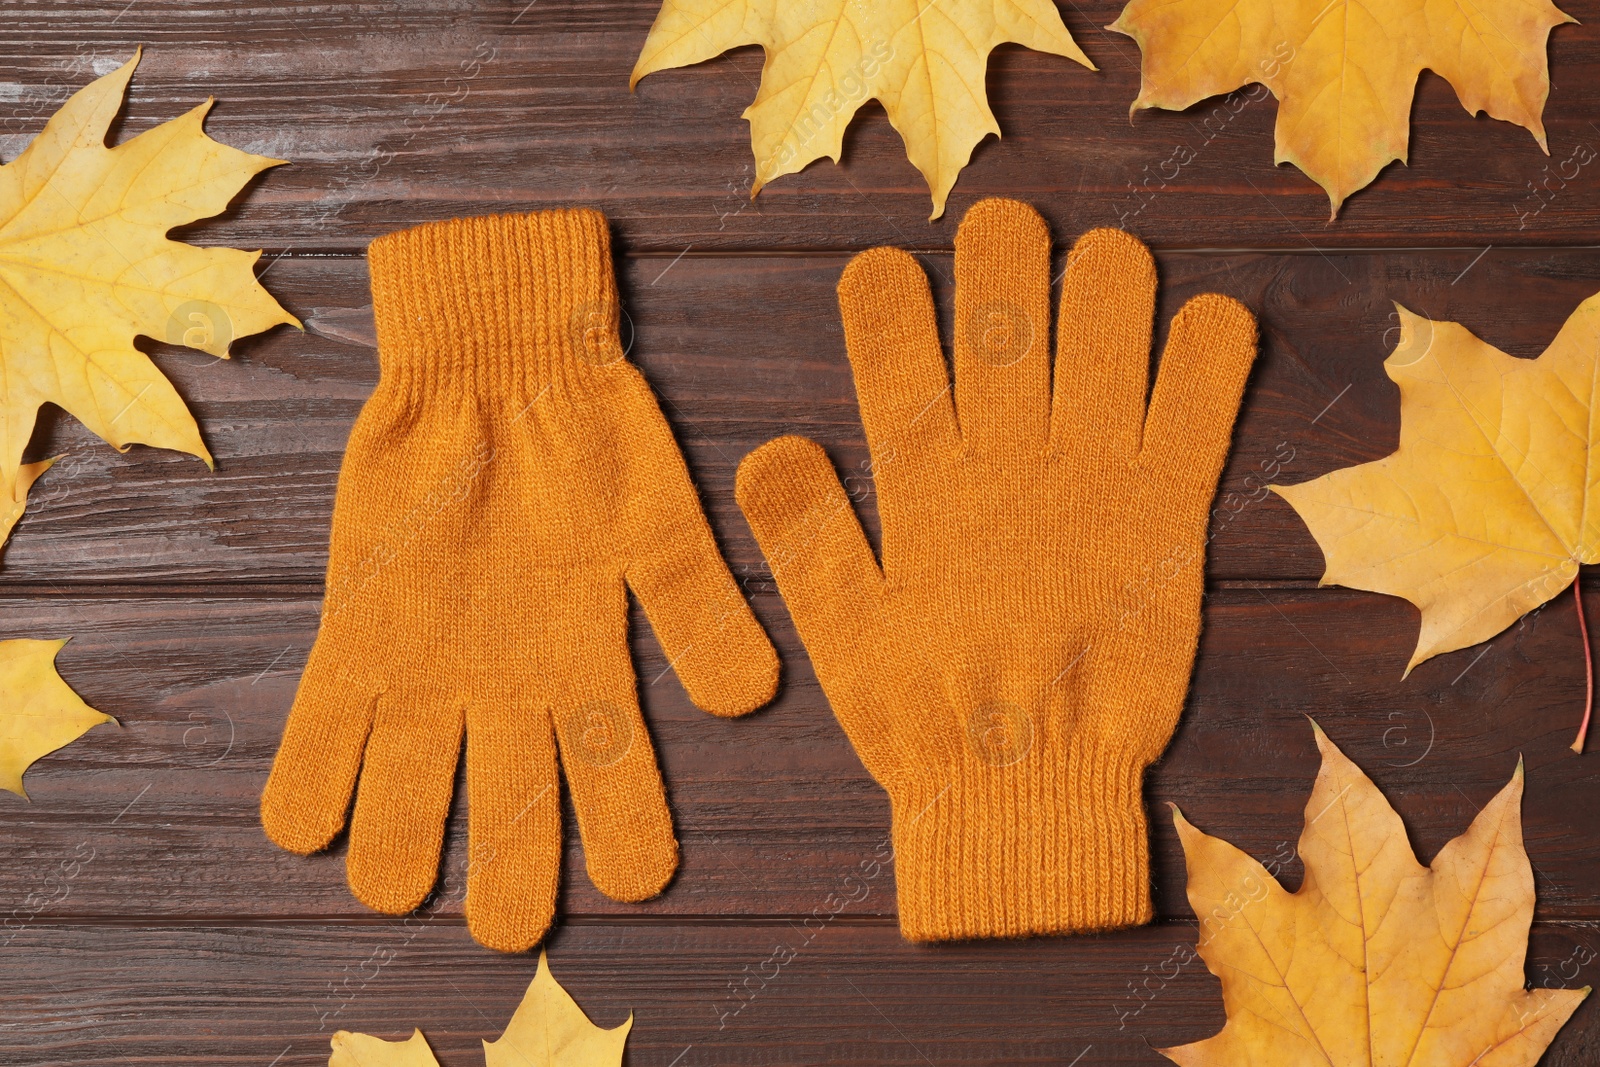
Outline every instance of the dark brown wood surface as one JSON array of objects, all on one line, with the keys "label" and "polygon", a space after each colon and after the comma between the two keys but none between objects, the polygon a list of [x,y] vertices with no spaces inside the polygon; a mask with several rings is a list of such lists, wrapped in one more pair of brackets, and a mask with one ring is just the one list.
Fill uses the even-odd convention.
[{"label": "dark brown wood surface", "polygon": [[[460,916],[466,821],[455,811],[437,898],[407,920],[367,912],[344,888],[342,845],[309,861],[277,851],[262,837],[255,807],[316,626],[333,491],[348,429],[377,376],[363,246],[374,236],[427,219],[570,204],[598,205],[612,217],[633,349],[678,434],[723,547],[785,662],[780,699],[752,719],[718,721],[690,705],[641,616],[634,630],[641,691],[683,844],[682,870],[663,896],[642,906],[613,903],[588,885],[576,834],[568,834],[560,920],[548,946],[557,975],[601,1025],[636,1016],[627,1062],[664,1067],[722,1064],[1158,1064],[1157,1047],[1207,1037],[1223,1020],[1217,983],[1189,953],[1196,934],[1166,803],[1263,860],[1290,855],[1317,763],[1306,716],[1314,716],[1391,797],[1426,860],[1526,761],[1525,832],[1539,894],[1528,982],[1578,987],[1600,976],[1600,755],[1568,752],[1585,685],[1572,600],[1553,601],[1486,645],[1435,658],[1402,680],[1418,617],[1402,600],[1317,586],[1322,557],[1301,523],[1263,483],[1308,478],[1393,450],[1399,399],[1381,364],[1397,337],[1394,304],[1462,324],[1513,355],[1536,356],[1600,278],[1600,162],[1552,180],[1563,161],[1600,150],[1600,6],[1568,0],[1580,24],[1553,33],[1548,159],[1523,129],[1465,114],[1447,82],[1425,73],[1413,113],[1411,166],[1392,166],[1329,224],[1324,193],[1295,169],[1271,166],[1274,103],[1240,96],[1184,112],[1126,114],[1138,84],[1138,49],[1102,28],[1118,14],[1113,0],[1062,4],[1064,19],[1102,72],[1012,47],[996,52],[987,85],[1006,138],[981,145],[939,221],[880,108],[868,106],[847,137],[844,166],[822,162],[749,198],[747,106],[760,74],[756,49],[648,78],[630,96],[626,77],[657,9],[654,0],[261,4],[12,0],[0,13],[0,159],[12,160],[70,92],[146,47],[117,136],[127,137],[215,95],[208,131],[226,143],[292,160],[253,183],[224,216],[179,233],[195,243],[264,249],[263,282],[306,324],[238,342],[230,363],[157,343],[147,345],[196,412],[218,466],[138,446],[120,456],[59,411],[46,409],[31,452],[66,457],[39,485],[0,567],[0,637],[72,637],[58,666],[87,701],[120,719],[41,762],[27,775],[31,803],[0,793],[0,1064],[322,1065],[338,1028],[398,1039],[422,1027],[445,1067],[481,1064],[480,1039],[498,1036],[536,964],[476,947]],[[846,470],[867,458],[832,291],[851,252],[889,242],[919,251],[948,314],[951,236],[967,206],[1000,193],[1038,205],[1063,251],[1087,227],[1121,224],[1157,250],[1163,317],[1202,290],[1233,294],[1259,312],[1264,338],[1215,514],[1204,635],[1183,724],[1149,781],[1158,923],[1116,935],[923,947],[903,942],[895,926],[893,871],[845,883],[886,841],[888,805],[837,727],[731,493],[738,459],[780,432],[814,436]],[[1600,1009],[1585,1004],[1542,1062],[1577,1067],[1600,1055]],[[1179,147],[1195,156],[1175,177],[1144,184]]]}]

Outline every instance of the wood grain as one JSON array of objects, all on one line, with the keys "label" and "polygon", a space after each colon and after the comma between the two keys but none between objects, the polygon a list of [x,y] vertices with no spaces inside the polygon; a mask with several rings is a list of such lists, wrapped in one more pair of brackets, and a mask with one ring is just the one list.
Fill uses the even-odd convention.
[{"label": "wood grain", "polygon": [[[1174,743],[1147,780],[1158,907],[1164,918],[1185,917],[1181,852],[1164,805],[1174,802],[1198,825],[1265,859],[1291,857],[1318,762],[1306,716],[1313,716],[1394,800],[1425,859],[1460,832],[1524,757],[1529,768],[1524,833],[1537,870],[1541,918],[1600,920],[1586,823],[1592,769],[1567,751],[1581,711],[1583,681],[1575,619],[1564,605],[1539,612],[1483,648],[1437,657],[1400,682],[1416,623],[1404,604],[1360,593],[1284,589],[1246,584],[1211,595],[1191,698]],[[75,637],[59,658],[60,670],[87,701],[120,719],[39,763],[26,779],[33,803],[0,796],[10,863],[0,867],[0,901],[28,901],[19,919],[46,898],[50,917],[368,916],[343,885],[343,845],[308,861],[275,850],[260,832],[256,806],[316,625],[316,601],[256,593],[230,598],[31,598],[6,601],[7,634]],[[616,904],[589,886],[569,808],[563,911],[578,915],[802,915],[883,843],[889,826],[887,798],[862,768],[827,706],[780,602],[768,594],[755,602],[784,659],[785,680],[778,702],[750,719],[721,721],[692,707],[640,617],[634,627],[640,690],[674,809],[684,856],[682,872],[663,897],[643,906]],[[467,857],[464,804],[458,795],[440,889],[442,913],[457,915]],[[45,877],[86,850],[95,858],[66,887]],[[892,916],[892,893],[868,900],[859,914]]]},{"label": "wood grain", "polygon": [[1264,92],[1205,102],[1183,113],[1127,111],[1139,88],[1138,53],[1131,39],[1102,30],[1121,10],[1115,0],[1063,4],[1065,22],[1101,70],[1009,46],[996,53],[988,78],[990,102],[1006,136],[984,143],[961,177],[945,218],[930,226],[931,198],[881,109],[870,104],[846,140],[843,166],[822,162],[749,198],[753,164],[743,111],[755,96],[761,57],[753,48],[689,69],[652,74],[630,96],[627,79],[658,6],[654,1],[383,3],[190,4],[101,2],[22,0],[9,4],[0,78],[16,86],[0,149],[10,159],[74,88],[147,45],[122,130],[130,135],[214,95],[221,101],[207,128],[227,144],[294,161],[266,177],[208,235],[238,246],[354,251],[379,234],[423,219],[584,203],[607,209],[634,247],[663,251],[863,248],[884,242],[947,248],[964,209],[986,195],[1030,199],[1074,233],[1098,225],[1123,225],[1160,247],[1261,247],[1302,251],[1341,246],[1497,246],[1600,242],[1600,162],[1575,163],[1600,149],[1600,62],[1592,3],[1566,4],[1584,24],[1557,28],[1550,51],[1554,89],[1544,116],[1551,156],[1522,128],[1468,115],[1445,80],[1425,74],[1414,107],[1409,166],[1392,165],[1330,225],[1326,195],[1299,171],[1272,165],[1275,105]]},{"label": "wood grain", "polygon": [[[1162,1063],[1153,1048],[1210,1037],[1223,1023],[1217,982],[1192,955],[1193,926],[1154,927],[1105,936],[921,946],[905,943],[891,927],[853,923],[841,918],[806,925],[795,920],[729,925],[573,925],[551,939],[551,969],[599,1026],[617,1026],[633,1012],[629,1065],[811,1064],[870,1065],[935,1063],[1033,1065]],[[534,958],[489,954],[471,943],[459,923],[421,919],[359,926],[297,923],[233,924],[204,921],[149,930],[102,924],[38,927],[0,951],[9,968],[46,948],[55,956],[56,977],[9,990],[5,1033],[12,1053],[39,1067],[61,1067],[82,1062],[168,1062],[305,1067],[326,1063],[331,1034],[345,1028],[400,1041],[421,1027],[444,1067],[482,1064],[480,1041],[497,1039],[536,969]],[[1585,925],[1536,928],[1529,951],[1536,974],[1551,985],[1592,982],[1600,964],[1571,962],[1592,956],[1600,931]],[[1600,1022],[1586,1005],[1567,1025],[1543,1067],[1587,1066],[1600,1046]]]},{"label": "wood grain", "polygon": [[[39,482],[3,560],[0,582],[244,580],[318,582],[322,577],[335,481],[349,428],[378,375],[364,262],[348,258],[286,258],[270,268],[266,282],[307,327],[304,335],[287,327],[239,342],[231,363],[172,346],[152,345],[159,363],[195,409],[218,466],[214,473],[192,457],[137,446],[121,456],[60,413],[48,408],[30,454],[65,457]],[[1592,251],[1495,250],[1386,254],[1162,254],[1161,324],[1192,295],[1222,291],[1258,310],[1264,339],[1214,513],[1209,574],[1215,579],[1317,579],[1323,570],[1320,552],[1292,510],[1263,487],[1272,480],[1297,481],[1388,454],[1398,441],[1398,394],[1381,365],[1399,337],[1395,302],[1438,319],[1457,320],[1514,355],[1536,357],[1579,303],[1600,288],[1600,260]],[[806,434],[828,446],[876,535],[865,446],[833,292],[847,255],[796,256],[626,257],[620,266],[635,360],[651,380],[677,433],[732,567],[756,581],[764,571],[759,552],[733,502],[733,473],[745,453],[782,432]],[[951,309],[950,257],[924,256],[942,311]],[[1076,234],[1057,228],[1058,260]]]},{"label": "wood grain", "polygon": [[[0,565],[0,637],[72,636],[59,668],[88,701],[117,717],[29,772],[31,803],[0,793],[0,965],[7,978],[0,1061],[25,1067],[126,1063],[311,1067],[340,1027],[401,1039],[422,1026],[444,1067],[482,1064],[479,1040],[499,1035],[536,965],[473,945],[461,917],[466,815],[458,797],[436,896],[415,916],[370,913],[345,888],[342,845],[309,860],[277,851],[262,836],[255,808],[316,627],[334,487],[347,434],[378,373],[363,249],[374,236],[432,218],[583,203],[611,216],[632,349],[673,423],[727,556],[784,658],[784,684],[775,705],[744,721],[716,720],[691,706],[638,612],[632,630],[640,690],[683,844],[681,873],[655,902],[618,905],[590,886],[570,811],[552,967],[599,1024],[636,1016],[627,1063],[671,1067],[724,1064],[1149,1064],[1157,1047],[1207,1037],[1224,1021],[1217,983],[1189,953],[1195,935],[1166,804],[1299,881],[1293,850],[1317,763],[1306,716],[1314,717],[1391,798],[1426,861],[1527,761],[1524,831],[1539,894],[1527,972],[1532,985],[1593,985],[1600,963],[1595,758],[1567,752],[1585,691],[1577,621],[1563,597],[1488,642],[1400,674],[1418,630],[1416,609],[1396,599],[1316,586],[1322,556],[1291,510],[1262,487],[1385,456],[1398,441],[1398,397],[1381,364],[1397,339],[1394,303],[1465,326],[1516,356],[1535,357],[1600,279],[1600,163],[1570,163],[1600,148],[1600,5],[1563,3],[1581,21],[1553,33],[1548,158],[1523,129],[1465,114],[1447,82],[1425,72],[1414,105],[1410,166],[1391,166],[1330,224],[1324,194],[1296,169],[1271,165],[1275,103],[1244,92],[1179,113],[1126,113],[1139,85],[1137,48],[1104,29],[1117,0],[1059,5],[1101,73],[1011,46],[994,54],[987,89],[1006,138],[981,144],[940,221],[880,108],[868,105],[847,136],[843,165],[821,162],[748,198],[752,162],[742,111],[754,97],[762,60],[754,48],[625,86],[657,0],[322,2],[11,0],[0,40],[0,159],[12,160],[72,91],[146,47],[116,140],[218,97],[206,128],[223,142],[292,161],[258,178],[223,216],[176,232],[190,242],[263,249],[262,280],[307,325],[240,341],[230,364],[154,342],[146,346],[194,408],[218,465],[138,446],[120,456],[54,408],[44,411],[30,453],[65,457],[40,483]],[[1158,924],[1113,935],[914,947],[897,935],[886,803],[836,724],[731,493],[737,462],[771,436],[802,432],[827,446],[876,539],[875,501],[833,289],[851,253],[886,242],[918,251],[949,332],[951,240],[965,208],[988,194],[1027,199],[1050,220],[1059,272],[1072,239],[1093,226],[1123,225],[1158,250],[1162,324],[1192,295],[1221,290],[1256,309],[1264,337],[1214,516],[1202,645],[1179,733],[1147,780]],[[1541,1063],[1577,1067],[1600,1055],[1600,1016],[1585,1004]]]}]

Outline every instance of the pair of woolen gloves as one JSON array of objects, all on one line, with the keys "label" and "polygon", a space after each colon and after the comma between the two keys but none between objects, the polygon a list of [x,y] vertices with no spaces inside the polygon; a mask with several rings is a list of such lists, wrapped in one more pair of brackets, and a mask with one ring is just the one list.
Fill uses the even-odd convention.
[{"label": "pair of woolen gloves", "polygon": [[[735,491],[836,715],[865,766],[890,794],[900,927],[914,941],[1121,928],[1151,919],[1143,772],[1168,744],[1185,698],[1198,636],[1208,514],[1257,342],[1251,313],[1219,294],[1196,296],[1173,318],[1153,390],[1146,396],[1157,274],[1146,246],[1120,230],[1094,229],[1075,244],[1064,273],[1052,379],[1049,230],[1030,206],[997,198],[973,206],[956,235],[953,390],[926,276],[912,255],[885,247],[856,256],[838,284],[841,312],[878,499],[883,551],[876,558],[825,451],[809,439],[782,436],[743,459]],[[322,622],[261,805],[266,833],[284,849],[307,854],[327,847],[349,820],[347,880],[360,901],[389,914],[416,909],[433,889],[464,736],[469,833],[465,909],[472,936],[488,947],[515,952],[539,943],[553,919],[563,845],[558,760],[565,771],[592,883],[615,900],[642,901],[664,889],[679,854],[629,655],[626,590],[632,589],[691,700],[716,716],[744,715],[775,695],[779,660],[720,556],[680,452],[645,379],[624,357],[607,222],[597,211],[573,210],[443,221],[379,238],[368,251],[382,374],[353,431],[337,489]]]}]

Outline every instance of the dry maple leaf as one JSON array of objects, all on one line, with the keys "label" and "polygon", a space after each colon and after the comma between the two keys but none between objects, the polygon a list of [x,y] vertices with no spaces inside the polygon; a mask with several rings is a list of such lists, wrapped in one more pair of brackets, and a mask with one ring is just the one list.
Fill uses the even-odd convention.
[{"label": "dry maple leaf", "polygon": [[618,1067],[633,1020],[632,1015],[616,1028],[605,1030],[595,1026],[550,972],[545,952],[541,951],[538,972],[502,1036],[495,1042],[483,1042],[487,1067]]},{"label": "dry maple leaf", "polygon": [[1545,42],[1552,27],[1573,20],[1547,0],[1500,0],[1488,5],[1455,0],[1391,0],[1375,5],[1346,0],[1131,0],[1111,28],[1135,38],[1143,55],[1142,86],[1133,108],[1184,109],[1199,101],[1255,82],[1266,85],[1279,101],[1275,163],[1291,162],[1327,191],[1334,216],[1347,196],[1370,183],[1389,161],[1406,161],[1412,99],[1419,75],[1425,67],[1448,79],[1468,113],[1482,113],[1526,127],[1548,153],[1541,115],[1549,90]]},{"label": "dry maple leaf", "polygon": [[231,148],[208,138],[201,126],[211,101],[110,149],[104,140],[139,58],[138,52],[128,63],[74,94],[16,160],[0,168],[0,363],[4,372],[0,409],[5,451],[0,457],[0,542],[23,512],[27,487],[43,468],[20,463],[41,404],[53,401],[121,451],[133,442],[181,450],[211,462],[192,416],[170,383],[132,342],[137,334],[227,357],[230,341],[280,323],[296,323],[257,282],[251,269],[261,253],[192,246],[167,239],[169,229],[220,213],[254,174],[283,162]]},{"label": "dry maple leaf", "polygon": [[0,641],[0,787],[24,797],[23,774],[35,761],[75,740],[93,726],[116,720],[88,706],[58,675],[53,660],[67,640],[18,640]]},{"label": "dry maple leaf", "polygon": [[1369,1067],[1380,1064],[1438,1067],[1532,1067],[1589,990],[1524,989],[1524,962],[1535,897],[1532,870],[1522,843],[1520,818],[1523,772],[1520,760],[1510,783],[1479,813],[1466,833],[1445,845],[1428,868],[1416,861],[1400,818],[1377,787],[1312,723],[1323,763],[1309,801],[1298,851],[1306,872],[1300,890],[1288,894],[1261,864],[1230,844],[1196,830],[1173,808],[1188,867],[1188,899],[1202,923],[1198,951],[1221,983],[1228,1021],[1217,1036],[1161,1052],[1184,1067],[1267,1064],[1277,1067]]},{"label": "dry maple leaf", "polygon": [[332,1039],[332,1052],[328,1067],[438,1067],[437,1061],[420,1030],[415,1030],[407,1041],[387,1041],[364,1034],[338,1031]]},{"label": "dry maple leaf", "polygon": [[[632,1015],[617,1027],[607,1031],[594,1025],[551,973],[542,950],[537,973],[501,1038],[493,1042],[483,1041],[486,1067],[620,1067],[626,1039],[633,1022]],[[422,1032],[416,1030],[407,1042],[390,1042],[364,1035],[341,1031],[334,1036],[329,1067],[438,1067]]]},{"label": "dry maple leaf", "polygon": [[943,213],[947,195],[975,147],[986,134],[1001,134],[987,103],[985,81],[988,56],[995,47],[1008,42],[1071,59],[1096,69],[1067,31],[1055,6],[1047,0],[829,0],[800,4],[769,0],[665,0],[633,71],[630,86],[655,71],[698,63],[736,47],[758,44],[766,50],[762,78],[754,103],[746,111],[756,163],[752,197],[767,183],[826,155],[839,163],[844,132],[862,103],[877,98],[905,143],[910,161],[923,173],[932,193],[935,220]]},{"label": "dry maple leaf", "polygon": [[1343,469],[1298,485],[1270,487],[1291,504],[1313,533],[1327,560],[1322,582],[1405,597],[1422,611],[1419,640],[1406,671],[1430,657],[1487,640],[1573,583],[1580,565],[1600,560],[1600,295],[1583,302],[1538,359],[1517,359],[1478,339],[1459,324],[1429,321],[1400,307],[1401,339],[1384,367],[1401,392],[1400,448],[1384,459]]}]

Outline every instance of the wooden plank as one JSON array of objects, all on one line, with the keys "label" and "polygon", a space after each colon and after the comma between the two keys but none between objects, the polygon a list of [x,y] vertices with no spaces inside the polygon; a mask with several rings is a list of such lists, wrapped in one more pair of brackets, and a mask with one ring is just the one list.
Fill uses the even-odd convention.
[{"label": "wooden plank", "polygon": [[[1525,835],[1538,874],[1539,915],[1552,919],[1600,919],[1586,814],[1592,807],[1589,762],[1568,752],[1584,690],[1575,619],[1565,605],[1538,612],[1487,646],[1437,658],[1399,680],[1416,631],[1408,610],[1384,598],[1338,591],[1300,591],[1245,585],[1211,595],[1193,691],[1177,737],[1147,782],[1159,914],[1185,916],[1182,856],[1164,804],[1176,803],[1194,823],[1299,876],[1292,857],[1317,761],[1306,716],[1314,716],[1392,798],[1424,859],[1454,837],[1509,778],[1520,754],[1528,763]],[[268,917],[369,915],[343,886],[342,846],[309,861],[278,852],[260,834],[256,806],[317,621],[314,599],[193,595],[181,598],[32,597],[4,600],[5,636],[75,636],[59,658],[60,671],[87,701],[120,719],[38,763],[26,780],[33,804],[0,795],[0,833],[11,861],[0,867],[0,915],[23,925],[63,917],[181,918],[195,914]],[[640,618],[634,631],[641,692],[683,841],[683,870],[665,895],[644,906],[619,905],[594,892],[583,872],[579,843],[569,833],[562,910],[574,915],[802,915],[883,845],[888,825],[888,799],[863,770],[830,712],[778,599],[763,595],[755,603],[784,657],[785,681],[777,703],[748,720],[717,720],[690,705]],[[467,857],[463,807],[458,802],[444,864],[443,913],[456,914]],[[893,915],[888,892],[851,905],[851,915]]]},{"label": "wooden plank", "polygon": [[[322,580],[334,487],[348,431],[377,374],[365,266],[360,260],[290,257],[269,268],[268,282],[308,327],[304,335],[286,327],[239,343],[233,363],[159,344],[157,360],[191,402],[218,463],[215,473],[191,457],[138,447],[120,456],[59,412],[47,407],[31,454],[65,456],[35,488],[29,510],[5,551],[0,583],[85,581]],[[1216,579],[1317,579],[1322,555],[1292,510],[1263,486],[1274,477],[1294,482],[1389,453],[1398,440],[1398,396],[1381,363],[1399,337],[1394,301],[1439,319],[1457,319],[1516,356],[1537,356],[1578,303],[1600,288],[1600,259],[1591,252],[1493,250],[1386,255],[1163,254],[1162,323],[1195,293],[1214,289],[1236,296],[1260,312],[1264,342],[1216,507],[1209,573]],[[735,466],[748,451],[780,433],[805,433],[827,445],[862,503],[870,533],[876,537],[866,453],[833,292],[846,256],[746,257],[624,257],[621,270],[635,359],[650,378],[679,436],[731,565],[754,584],[764,580],[764,564],[732,497]],[[925,256],[943,310],[950,307],[949,257]]]},{"label": "wooden plank", "polygon": [[[1224,1022],[1219,985],[1193,953],[1193,926],[1159,926],[1109,935],[921,946],[905,943],[891,927],[838,920],[713,926],[572,925],[554,937],[548,950],[551,968],[596,1025],[617,1026],[632,1014],[628,1063],[693,1067],[718,1064],[1018,1064],[1153,1064],[1156,1048],[1210,1037]],[[146,930],[114,925],[38,926],[0,952],[8,976],[7,1011],[0,1035],[12,1056],[37,1067],[113,1062],[298,1067],[326,1064],[331,1035],[342,1028],[400,1041],[420,1027],[444,1067],[482,1063],[481,1041],[498,1038],[537,968],[532,956],[502,956],[476,947],[457,922],[433,920],[360,926],[202,921]],[[1529,956],[1535,983],[1570,987],[1595,982],[1600,930],[1588,925],[1534,927]],[[1584,1004],[1540,1061],[1546,1067],[1589,1065],[1600,1030],[1594,1006]]]},{"label": "wooden plank", "polygon": [[657,73],[629,95],[627,78],[657,9],[657,0],[595,0],[571,4],[376,5],[360,3],[191,4],[179,21],[158,5],[32,0],[10,4],[0,74],[11,103],[0,152],[11,159],[72,90],[148,45],[122,131],[130,136],[215,94],[220,102],[208,129],[226,143],[294,161],[261,180],[223,221],[200,229],[203,239],[250,247],[354,250],[401,223],[585,202],[611,211],[631,248],[659,250],[863,248],[886,241],[947,248],[964,209],[984,195],[1012,195],[1035,201],[1071,231],[1122,224],[1162,247],[1494,246],[1600,243],[1599,81],[1592,19],[1556,30],[1550,50],[1554,88],[1544,115],[1552,155],[1545,157],[1526,130],[1466,114],[1446,81],[1426,73],[1416,95],[1409,166],[1392,166],[1330,225],[1326,195],[1301,172],[1272,164],[1275,105],[1263,88],[1181,112],[1127,113],[1139,87],[1139,56],[1130,39],[1104,31],[1123,5],[1117,0],[1063,4],[1065,21],[1101,71],[1010,46],[997,52],[988,75],[989,96],[1006,139],[982,144],[958,184],[945,219],[929,225],[929,194],[880,108],[870,104],[846,139],[844,166],[820,162],[748,199],[753,167],[743,110],[755,96],[761,60],[751,48],[694,69]]},{"label": "wooden plank", "polygon": [[[444,1067],[482,1064],[481,1040],[499,1035],[536,965],[478,948],[464,929],[465,807],[453,811],[439,892],[419,914],[393,919],[364,909],[343,884],[344,844],[309,860],[281,852],[263,838],[255,809],[316,627],[334,485],[350,425],[377,376],[363,248],[372,237],[425,219],[586,203],[612,216],[634,357],[663,398],[725,549],[785,662],[780,699],[751,719],[724,722],[692,708],[637,610],[634,661],[683,846],[682,871],[659,899],[639,906],[613,903],[589,885],[570,810],[552,966],[592,1017],[607,1026],[635,1013],[632,1065],[1157,1063],[1155,1048],[1210,1036],[1223,1022],[1218,984],[1195,958],[1182,858],[1165,804],[1299,881],[1294,849],[1317,762],[1306,717],[1313,716],[1390,797],[1426,861],[1527,761],[1524,831],[1539,894],[1527,974],[1534,986],[1594,985],[1600,954],[1589,760],[1567,752],[1584,693],[1577,624],[1565,599],[1533,613],[1490,643],[1432,660],[1401,680],[1418,616],[1394,598],[1312,587],[1323,561],[1297,517],[1261,487],[1384,456],[1398,438],[1398,398],[1380,363],[1396,339],[1393,303],[1463,324],[1517,356],[1535,356],[1599,282],[1600,67],[1593,10],[1553,35],[1549,158],[1517,127],[1468,116],[1442,78],[1424,74],[1414,108],[1410,167],[1392,167],[1329,224],[1322,191],[1294,168],[1271,165],[1275,104],[1260,93],[1127,119],[1140,76],[1132,42],[1103,30],[1123,0],[1060,5],[1102,73],[1010,46],[994,55],[987,89],[1007,138],[981,144],[940,222],[879,107],[869,105],[848,136],[844,166],[822,162],[751,199],[746,107],[761,72],[757,49],[624,86],[660,0],[194,3],[175,8],[110,0],[12,0],[0,52],[0,160],[12,160],[70,92],[148,46],[114,139],[125,139],[216,95],[207,130],[224,142],[293,161],[259,178],[225,215],[175,234],[198,243],[267,248],[263,280],[308,326],[242,341],[232,365],[157,343],[148,346],[194,407],[219,466],[139,447],[121,456],[48,408],[31,453],[66,457],[40,484],[0,568],[0,637],[74,635],[58,665],[84,698],[121,719],[45,759],[27,776],[32,803],[0,793],[0,966],[8,977],[0,1060],[44,1066],[115,1063],[320,1067],[338,1028],[400,1039],[422,1026]],[[1061,245],[1097,224],[1129,227],[1160,250],[1163,322],[1190,294],[1219,289],[1259,310],[1265,340],[1214,516],[1203,642],[1181,727],[1146,783],[1158,925],[1104,936],[915,947],[898,937],[886,796],[862,768],[830,711],[732,496],[738,459],[777,433],[806,433],[828,446],[877,537],[871,482],[832,290],[850,252],[886,242],[922,251],[949,329],[950,242],[965,208],[984,195],[1015,195],[1041,207]],[[1594,1006],[1586,1004],[1541,1063],[1577,1067],[1600,1045]]]}]

